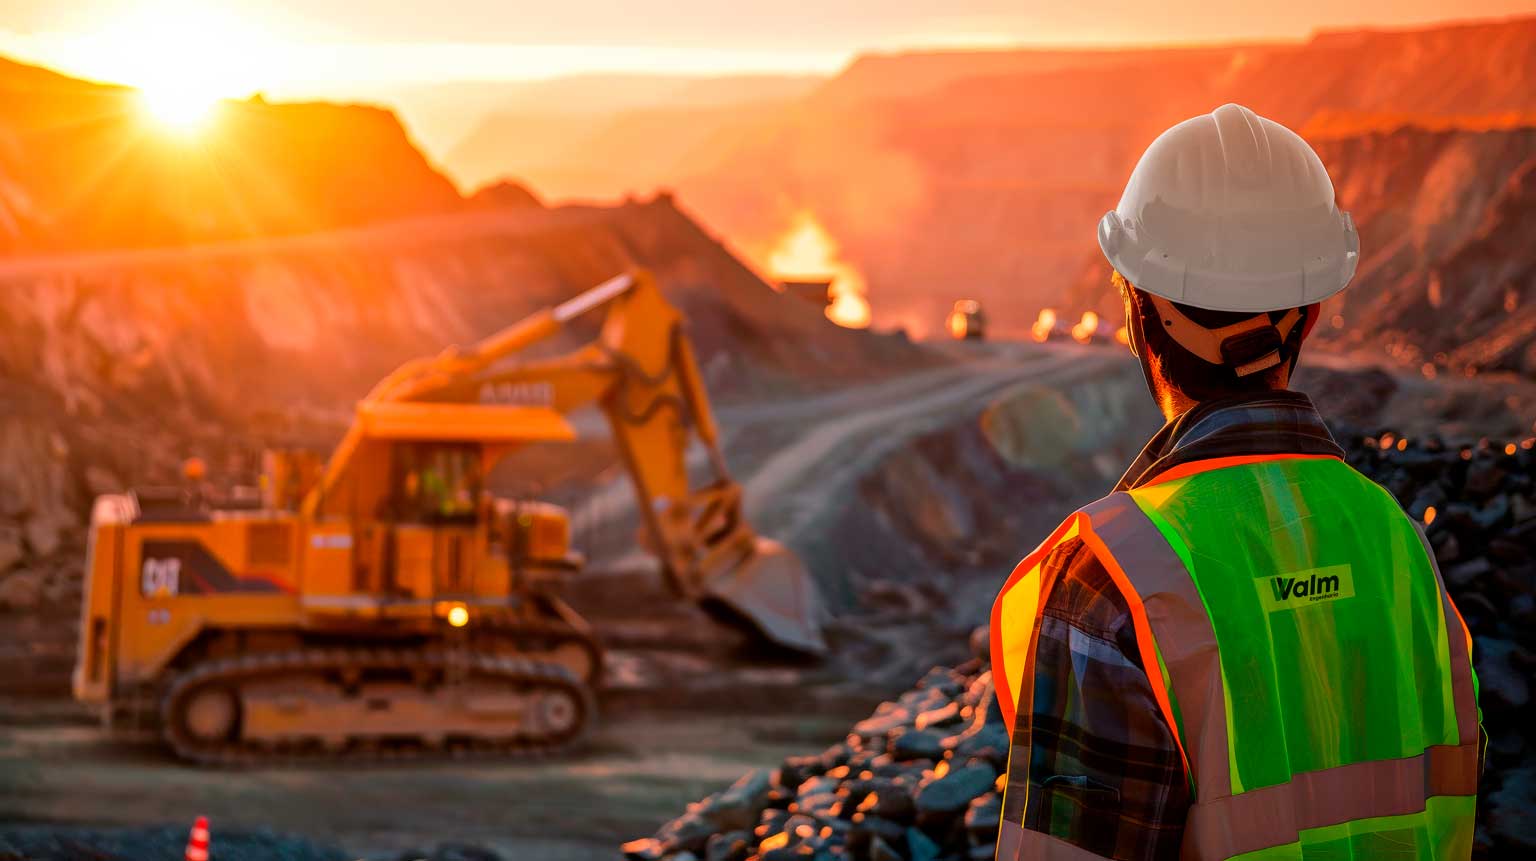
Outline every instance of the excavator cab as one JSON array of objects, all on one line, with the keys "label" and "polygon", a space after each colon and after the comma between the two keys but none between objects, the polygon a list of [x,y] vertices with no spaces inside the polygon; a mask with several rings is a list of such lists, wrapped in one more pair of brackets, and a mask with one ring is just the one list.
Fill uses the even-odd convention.
[{"label": "excavator cab", "polygon": [[480,501],[482,484],[481,467],[483,456],[478,445],[465,443],[398,443],[392,454],[388,519],[399,522],[433,525],[473,526],[480,518]]}]

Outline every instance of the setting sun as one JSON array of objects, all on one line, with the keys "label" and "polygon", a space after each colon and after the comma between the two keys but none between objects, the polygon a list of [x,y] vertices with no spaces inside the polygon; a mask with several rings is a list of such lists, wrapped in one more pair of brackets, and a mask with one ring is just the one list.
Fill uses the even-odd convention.
[{"label": "setting sun", "polygon": [[144,112],[157,123],[174,131],[185,133],[193,132],[201,128],[211,117],[220,95],[190,87],[156,86],[141,89],[140,100]]},{"label": "setting sun", "polygon": [[105,20],[86,39],[94,75],[123,83],[139,90],[145,116],[158,126],[180,133],[195,132],[209,120],[220,99],[242,97],[254,91],[264,79],[259,64],[272,60],[272,45],[259,26],[213,4],[171,0],[135,4],[120,17]]}]

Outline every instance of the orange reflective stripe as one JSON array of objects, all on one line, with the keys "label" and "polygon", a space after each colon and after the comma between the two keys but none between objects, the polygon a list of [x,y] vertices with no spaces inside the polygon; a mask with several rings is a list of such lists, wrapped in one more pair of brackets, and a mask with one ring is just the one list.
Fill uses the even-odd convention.
[{"label": "orange reflective stripe", "polygon": [[1169,681],[1164,675],[1145,608],[1139,594],[1117,560],[1093,528],[1091,518],[1084,518],[1081,531],[1083,539],[1106,569],[1126,600],[1133,624],[1144,668],[1149,678],[1155,699],[1166,721],[1179,752],[1186,776],[1190,774],[1190,765],[1179,730],[1179,726],[1167,693]]},{"label": "orange reflective stripe", "polygon": [[[1468,657],[1471,655],[1473,648],[1473,639],[1469,629],[1465,622],[1463,617],[1454,601],[1442,587],[1442,593],[1445,597],[1445,601],[1449,605],[1455,616],[1460,628],[1460,632],[1466,644]],[[1431,552],[1431,558],[1434,558]]]},{"label": "orange reflective stripe", "polygon": [[1216,469],[1274,461],[1293,460],[1339,459],[1331,455],[1303,454],[1266,454],[1223,457],[1194,461],[1175,466],[1139,485],[1137,489],[1187,477]]},{"label": "orange reflective stripe", "polygon": [[[1079,512],[1070,516],[1030,554],[1016,566],[995,599],[990,618],[989,636],[994,691],[1010,734],[1014,731],[1017,701],[1010,679],[1016,677],[1020,679],[1020,693],[1033,652],[1034,627],[1042,595],[1038,569],[1048,555],[1070,535],[1081,520],[1087,520]],[[1024,648],[1020,649],[1015,635],[1012,642],[1004,639],[1004,606],[1012,589],[1035,589],[1034,612],[1029,619],[1014,619],[1015,625],[1023,625]],[[1024,655],[1024,663],[1018,666],[1010,665],[1008,655]]]}]

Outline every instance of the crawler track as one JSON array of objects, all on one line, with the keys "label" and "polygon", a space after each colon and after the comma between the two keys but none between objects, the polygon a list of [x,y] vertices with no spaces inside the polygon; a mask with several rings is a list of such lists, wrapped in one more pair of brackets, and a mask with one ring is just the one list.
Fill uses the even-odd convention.
[{"label": "crawler track", "polygon": [[[257,766],[336,762],[384,762],[441,757],[537,757],[565,752],[580,744],[592,725],[596,714],[592,691],[563,666],[514,655],[441,649],[329,649],[313,648],[205,660],[177,676],[160,703],[161,734],[178,757],[202,764],[222,766]],[[576,712],[556,730],[547,730],[537,719],[510,722],[504,732],[445,735],[422,733],[413,738],[396,733],[373,735],[329,727],[314,736],[257,742],[244,737],[238,719],[227,736],[216,740],[201,738],[189,728],[187,710],[198,693],[221,688],[239,699],[253,684],[293,681],[300,697],[305,685],[322,684],[337,692],[368,685],[368,679],[380,676],[421,680],[420,691],[451,693],[455,684],[474,684],[481,690],[496,690],[537,703],[553,699]],[[372,696],[364,690],[350,695],[353,700],[362,701]]]}]

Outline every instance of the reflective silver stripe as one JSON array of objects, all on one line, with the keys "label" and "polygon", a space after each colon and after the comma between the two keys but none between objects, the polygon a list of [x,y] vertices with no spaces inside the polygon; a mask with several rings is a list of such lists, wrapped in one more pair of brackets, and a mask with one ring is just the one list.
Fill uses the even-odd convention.
[{"label": "reflective silver stripe", "polygon": [[1467,634],[1449,596],[1432,547],[1418,522],[1409,518],[1428,558],[1438,584],[1447,634],[1453,696],[1458,732],[1458,742],[1463,745],[1478,745],[1480,741],[1478,710],[1476,699],[1476,690],[1471,678],[1472,662],[1466,639]]},{"label": "reflective silver stripe", "polygon": [[1185,854],[1201,858],[1225,858],[1294,842],[1302,830],[1370,818],[1423,812],[1427,797],[1474,795],[1477,787],[1477,755],[1476,744],[1432,747],[1419,757],[1358,763],[1294,775],[1288,783],[1248,790],[1238,795],[1201,801],[1191,808],[1184,839]]},{"label": "reflective silver stripe", "polygon": [[1126,492],[1116,492],[1086,507],[1093,528],[1133,581],[1167,670],[1184,730],[1182,735],[1199,795],[1222,796],[1231,794],[1230,764],[1222,676],[1215,632],[1195,585],[1180,559],[1159,530]]},{"label": "reflective silver stripe", "polygon": [[1005,819],[1000,822],[997,843],[994,855],[994,861],[1017,861],[1023,837],[1023,830],[1020,824]]},{"label": "reflective silver stripe", "polygon": [[1232,795],[1222,679],[1215,634],[1192,578],[1161,532],[1127,493],[1113,494],[1085,508],[1094,529],[1131,579],[1146,613],[1177,699],[1187,750],[1196,778],[1197,796],[1186,825],[1183,854],[1187,858],[1226,858],[1295,841],[1300,830],[1369,818],[1420,812],[1427,797],[1476,794],[1478,729],[1466,642],[1441,581],[1440,590],[1445,609],[1459,745],[1431,747],[1422,756],[1353,764],[1293,776],[1289,782]]},{"label": "reflective silver stripe", "polygon": [[1024,829],[1017,823],[1004,821],[1000,825],[995,861],[1104,861],[1104,857],[1093,853],[1053,836],[1034,831]]}]

